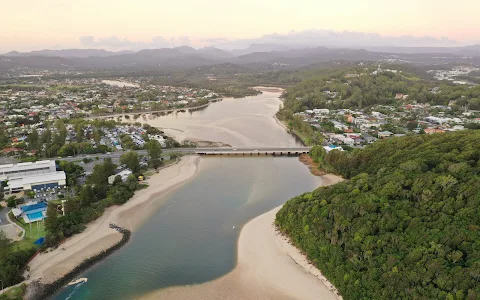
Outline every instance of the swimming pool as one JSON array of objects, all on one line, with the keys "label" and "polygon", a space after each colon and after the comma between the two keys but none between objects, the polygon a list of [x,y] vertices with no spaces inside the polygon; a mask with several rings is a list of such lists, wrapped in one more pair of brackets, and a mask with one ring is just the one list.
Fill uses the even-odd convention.
[{"label": "swimming pool", "polygon": [[43,215],[42,212],[34,212],[36,213],[31,213],[27,214],[28,219],[32,222],[35,221],[43,219]]}]

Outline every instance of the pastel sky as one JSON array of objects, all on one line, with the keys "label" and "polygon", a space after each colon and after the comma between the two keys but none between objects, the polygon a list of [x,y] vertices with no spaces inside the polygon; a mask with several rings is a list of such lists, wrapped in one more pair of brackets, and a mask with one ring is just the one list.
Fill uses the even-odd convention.
[{"label": "pastel sky", "polygon": [[[184,41],[187,36],[192,46],[203,46],[207,44],[206,40],[219,38],[226,39],[253,39],[271,33],[286,34],[292,31],[299,32],[312,29],[372,33],[388,36],[411,35],[417,37],[429,36],[437,38],[446,37],[461,44],[466,44],[480,41],[480,0],[403,0],[399,1],[385,0],[184,0],[171,1],[157,0],[76,0],[72,1],[58,0],[0,0],[0,51],[18,50],[22,51],[49,48],[84,48],[94,43],[80,42],[80,37],[94,37],[95,40],[115,37],[122,41],[128,41],[138,43],[151,43],[154,37],[163,37],[170,42],[172,37],[178,41]],[[101,43],[97,43],[98,48],[102,48]]]}]

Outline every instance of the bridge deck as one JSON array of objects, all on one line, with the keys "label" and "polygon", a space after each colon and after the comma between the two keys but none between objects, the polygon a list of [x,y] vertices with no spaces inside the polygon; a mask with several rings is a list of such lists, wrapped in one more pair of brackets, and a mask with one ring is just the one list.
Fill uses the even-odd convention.
[{"label": "bridge deck", "polygon": [[307,147],[303,147],[301,148],[256,148],[258,149],[250,148],[219,148],[217,149],[207,148],[204,149],[198,148],[194,152],[199,155],[227,155],[236,156],[234,155],[243,156],[251,156],[255,155],[260,156],[260,155],[287,156],[296,156],[309,153],[311,148]]}]

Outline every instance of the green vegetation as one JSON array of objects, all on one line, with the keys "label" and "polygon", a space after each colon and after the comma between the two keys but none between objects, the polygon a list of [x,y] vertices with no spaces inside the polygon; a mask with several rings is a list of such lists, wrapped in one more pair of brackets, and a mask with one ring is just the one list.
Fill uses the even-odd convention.
[{"label": "green vegetation", "polygon": [[[338,109],[343,108],[364,108],[375,105],[393,105],[399,102],[395,98],[396,94],[408,95],[408,99],[413,99],[420,103],[428,103],[434,105],[448,105],[451,100],[456,101],[456,107],[467,107],[473,110],[480,109],[480,86],[470,88],[466,86],[441,83],[422,79],[415,75],[407,72],[380,72],[376,75],[371,74],[377,68],[371,67],[358,67],[346,69],[322,69],[314,71],[301,73],[302,80],[294,86],[287,89],[284,95],[284,109],[293,112],[299,112],[307,109],[320,108]],[[430,92],[434,87],[438,87],[441,92],[437,93]]]},{"label": "green vegetation", "polygon": [[4,235],[3,231],[0,231],[0,280],[3,282],[4,288],[21,282],[23,279],[22,275],[23,267],[33,254],[35,253],[36,249],[32,243],[34,243],[29,239],[29,243],[23,241],[13,243]]},{"label": "green vegetation", "polygon": [[[111,158],[106,158],[102,163],[95,165],[92,173],[87,177],[86,184],[76,187],[78,191],[78,196],[73,198],[67,198],[64,209],[66,214],[63,216],[62,207],[50,202],[47,211],[47,217],[45,221],[46,237],[46,246],[54,246],[64,239],[82,231],[85,229],[85,225],[101,216],[106,208],[113,205],[119,205],[128,201],[134,194],[138,187],[137,177],[133,173],[124,183],[120,180],[116,180],[113,185],[108,185],[108,177],[115,173],[116,165],[112,163]],[[134,152],[128,152],[128,164],[134,164],[138,165],[138,155]],[[67,174],[67,181],[73,174]],[[136,159],[131,155],[129,153],[135,153]],[[76,184],[76,180],[70,178],[70,180]],[[65,162],[63,165],[70,164]]]},{"label": "green vegetation", "polygon": [[295,115],[289,110],[280,110],[277,114],[277,118],[285,124],[290,131],[302,140],[305,145],[317,145],[322,143],[323,138],[320,132],[314,130],[311,125],[306,122],[299,116]]},{"label": "green vegetation", "polygon": [[24,222],[23,219],[15,219],[12,213],[10,211],[9,215],[11,220],[14,220],[16,224],[23,228],[25,230],[25,234],[24,238],[20,241],[13,242],[14,246],[20,249],[28,250],[31,248],[39,249],[37,248],[39,247],[32,244],[40,237],[45,237],[45,225],[41,222],[32,223],[31,225]]},{"label": "green vegetation", "polygon": [[0,300],[22,300],[24,295],[26,291],[27,286],[26,284],[22,284],[16,287],[9,288],[4,294],[0,294]]},{"label": "green vegetation", "polygon": [[322,187],[311,193],[306,193],[287,202],[277,215],[276,223],[280,230],[291,238],[294,244],[306,252],[309,258],[338,289],[345,299],[480,299],[480,190],[478,184],[480,177],[480,131],[463,131],[455,133],[411,136],[380,141],[363,149],[350,152],[331,151],[326,155],[320,151],[313,156],[328,168],[350,180],[328,187]]}]

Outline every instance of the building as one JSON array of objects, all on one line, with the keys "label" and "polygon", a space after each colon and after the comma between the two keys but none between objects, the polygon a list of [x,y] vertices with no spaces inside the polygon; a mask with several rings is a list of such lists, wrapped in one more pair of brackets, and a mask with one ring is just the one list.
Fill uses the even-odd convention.
[{"label": "building", "polygon": [[325,149],[327,153],[333,150],[335,150],[344,151],[342,147],[341,146],[329,145],[327,146],[322,147]]},{"label": "building", "polygon": [[62,171],[57,171],[48,173],[25,176],[19,178],[15,178],[8,180],[7,184],[4,188],[5,195],[8,195],[21,192],[28,191],[35,191],[33,192],[48,190],[63,187],[66,185],[66,174]]},{"label": "building", "polygon": [[125,182],[132,173],[133,172],[128,169],[126,169],[114,175],[112,175],[108,177],[108,182],[109,184],[113,184],[115,180],[116,177],[119,176],[121,177],[122,182]]},{"label": "building", "polygon": [[394,135],[392,132],[386,131],[381,131],[383,132],[378,132],[378,137],[381,138],[381,139],[390,137]]},{"label": "building", "polygon": [[56,166],[54,161],[46,161],[28,162],[24,163],[0,165],[0,181],[4,181],[9,180],[15,178],[20,178],[24,176],[28,176],[53,172],[56,172]]},{"label": "building", "polygon": [[26,224],[30,223],[40,221],[46,218],[47,203],[43,202],[30,202],[26,204],[17,208],[14,208],[12,211],[16,219],[17,218],[22,218]]},{"label": "building", "polygon": [[5,195],[9,195],[26,191],[42,191],[62,187],[66,185],[66,176],[64,172],[56,170],[56,166],[54,161],[40,161],[34,162],[0,165],[0,182],[8,182],[4,188]]},{"label": "building", "polygon": [[429,134],[440,133],[444,133],[445,131],[441,129],[433,128],[427,128],[423,130],[426,132],[424,133]]}]

